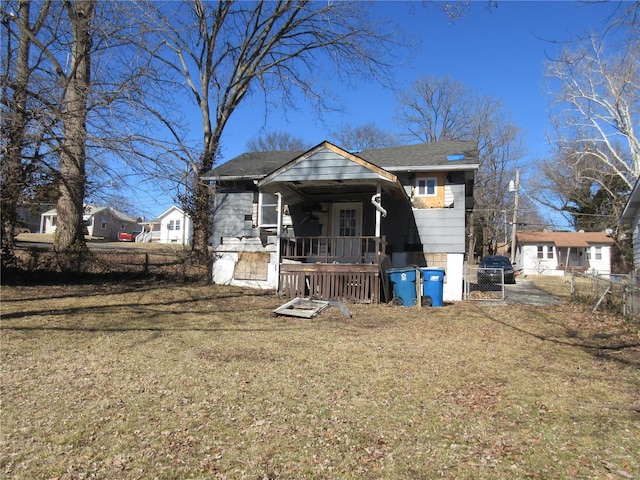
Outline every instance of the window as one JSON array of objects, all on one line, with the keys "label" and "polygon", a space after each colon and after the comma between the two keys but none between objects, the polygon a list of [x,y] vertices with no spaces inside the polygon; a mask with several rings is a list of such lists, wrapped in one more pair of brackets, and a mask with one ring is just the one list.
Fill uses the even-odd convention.
[{"label": "window", "polygon": [[596,246],[595,249],[595,259],[598,260],[602,260],[602,247],[598,246]]},{"label": "window", "polygon": [[102,230],[106,230],[107,228],[107,222],[104,222],[104,220],[101,224],[101,228]]},{"label": "window", "polygon": [[120,228],[121,230],[125,230],[126,228],[126,224],[121,224]]},{"label": "window", "polygon": [[180,219],[176,219],[178,220],[175,220],[175,229],[176,231],[180,231],[181,229],[181,223]]},{"label": "window", "polygon": [[429,196],[437,196],[437,179],[433,177],[423,177],[416,179],[416,189],[415,194],[420,197]]},{"label": "window", "polygon": [[547,258],[549,259],[553,259],[554,257],[553,247],[551,246],[547,246]]},{"label": "window", "polygon": [[174,220],[170,220],[167,225],[167,229],[170,230],[174,230]]},{"label": "window", "polygon": [[544,257],[544,247],[542,246],[538,246],[537,249],[537,258],[539,259],[543,259]]},{"label": "window", "polygon": [[357,229],[358,215],[357,210],[353,209],[340,209],[339,214],[339,227],[338,236],[357,236]]},{"label": "window", "polygon": [[278,200],[276,196],[265,192],[260,192],[258,202],[259,200],[258,211],[258,227],[273,227],[277,226],[277,213]]}]

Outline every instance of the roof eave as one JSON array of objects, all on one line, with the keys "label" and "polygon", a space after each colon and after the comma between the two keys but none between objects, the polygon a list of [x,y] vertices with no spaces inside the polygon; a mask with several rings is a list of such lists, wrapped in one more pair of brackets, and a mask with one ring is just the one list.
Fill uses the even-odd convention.
[{"label": "roof eave", "polygon": [[215,181],[219,182],[230,181],[251,181],[263,179],[265,175],[213,175],[211,176],[202,176],[201,179],[205,181]]},{"label": "roof eave", "polygon": [[444,171],[442,170],[451,171],[461,171],[478,170],[479,166],[478,164],[464,164],[462,165],[441,165],[419,166],[414,165],[402,166],[395,166],[385,167],[385,170],[392,172],[425,172]]}]

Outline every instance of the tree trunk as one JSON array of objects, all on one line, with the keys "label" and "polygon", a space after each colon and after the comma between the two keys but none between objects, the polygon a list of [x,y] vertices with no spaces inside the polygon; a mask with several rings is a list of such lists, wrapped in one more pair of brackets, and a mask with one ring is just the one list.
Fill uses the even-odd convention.
[{"label": "tree trunk", "polygon": [[[29,54],[31,42],[28,35],[30,6],[29,1],[23,0],[19,2],[18,15],[18,23],[20,32],[16,64],[16,79],[11,109],[11,117],[7,126],[8,130],[6,155],[2,161],[1,176],[1,201],[0,205],[1,219],[1,242],[3,265],[13,259],[14,247],[14,234],[17,221],[17,212],[20,196],[24,188],[25,178],[25,171],[22,161],[23,147],[26,128],[28,122],[27,103],[27,88],[30,74],[29,69]],[[10,51],[5,61],[10,62]],[[7,23],[7,28],[10,28],[11,23]],[[10,49],[10,43],[6,46]]]},{"label": "tree trunk", "polygon": [[86,247],[84,239],[83,205],[86,181],[85,170],[85,157],[87,102],[90,85],[90,52],[92,41],[90,29],[95,0],[74,0],[66,3],[66,5],[74,36],[70,69],[65,98],[66,110],[63,117],[64,139],[60,156],[60,195],[57,205],[58,221],[54,241],[54,248],[59,251],[83,251]]},{"label": "tree trunk", "polygon": [[195,182],[192,200],[193,230],[194,234],[193,239],[193,250],[200,256],[200,260],[205,260],[210,264],[212,260],[209,250],[210,239],[212,232],[212,220],[213,192],[211,188],[208,184],[204,184],[199,178],[213,168],[218,142],[214,140],[213,134],[205,128],[205,133],[204,150],[198,171],[198,177]]}]

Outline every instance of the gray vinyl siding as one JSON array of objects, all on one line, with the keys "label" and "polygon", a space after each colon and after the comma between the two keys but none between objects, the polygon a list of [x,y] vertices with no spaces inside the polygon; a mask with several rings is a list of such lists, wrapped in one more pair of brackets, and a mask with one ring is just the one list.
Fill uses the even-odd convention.
[{"label": "gray vinyl siding", "polygon": [[465,186],[461,184],[453,184],[448,186],[453,197],[453,208],[417,209],[413,209],[416,227],[425,252],[432,253],[444,252],[451,253],[464,253],[466,248],[465,229]]},{"label": "gray vinyl siding", "polygon": [[451,253],[465,253],[465,217],[463,209],[414,209],[414,215],[417,229],[425,252],[432,253],[444,252]]},{"label": "gray vinyl siding", "polygon": [[273,181],[283,182],[304,181],[324,181],[347,180],[376,179],[381,178],[378,174],[362,166],[331,151],[320,151],[297,164],[292,166],[278,175]]},{"label": "gray vinyl siding", "polygon": [[221,237],[255,237],[259,236],[259,231],[253,225],[252,216],[253,212],[254,192],[248,191],[234,192],[216,192],[213,213],[213,225],[211,243],[214,248],[220,245]]}]

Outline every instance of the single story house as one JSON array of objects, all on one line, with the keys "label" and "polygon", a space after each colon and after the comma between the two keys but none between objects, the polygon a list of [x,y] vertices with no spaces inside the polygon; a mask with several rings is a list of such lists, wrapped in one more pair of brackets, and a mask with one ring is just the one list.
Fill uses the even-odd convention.
[{"label": "single story house", "polygon": [[443,288],[444,301],[462,300],[467,212],[473,208],[473,183],[479,160],[477,143],[462,141],[428,143],[369,150],[352,153],[326,141],[305,152],[279,151],[245,153],[226,162],[204,175],[203,179],[212,182],[215,192],[211,243],[215,252],[213,276],[214,283],[277,289],[281,296],[376,302],[390,300],[387,269],[412,265],[444,268],[446,273]]},{"label": "single story house", "polygon": [[635,184],[628,199],[620,219],[620,223],[630,225],[632,234],[633,250],[633,259],[634,267],[636,270],[640,269],[640,179],[638,179]]},{"label": "single story house", "polygon": [[140,222],[142,229],[141,233],[136,237],[136,242],[148,242],[172,244],[189,245],[192,243],[193,231],[193,224],[190,216],[179,207],[173,205],[153,220]]},{"label": "single story house", "polygon": [[574,270],[583,271],[600,275],[609,275],[611,271],[611,250],[614,240],[604,232],[564,232],[545,231],[541,232],[529,232],[517,233],[516,240],[516,266],[521,268],[523,274],[540,275],[564,275]]},{"label": "single story house", "polygon": [[[102,238],[108,240],[117,240],[119,232],[134,233],[140,230],[138,223],[140,219],[129,216],[113,208],[106,206],[100,206],[86,205],[83,216],[86,230],[85,234],[94,238]],[[57,222],[57,210],[54,208],[41,214],[40,233],[51,234],[55,233]]]}]

